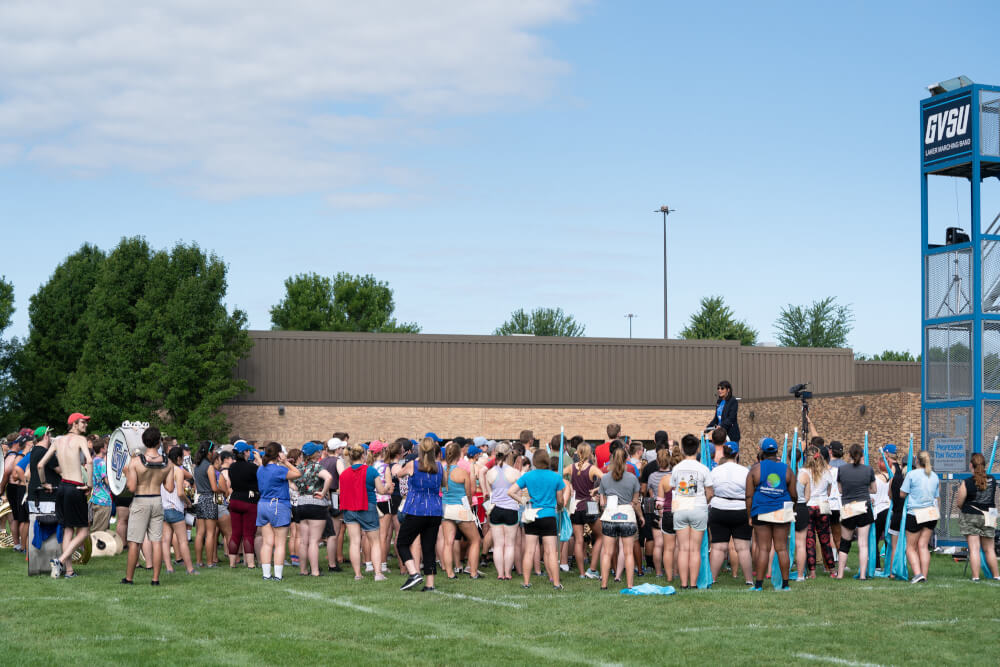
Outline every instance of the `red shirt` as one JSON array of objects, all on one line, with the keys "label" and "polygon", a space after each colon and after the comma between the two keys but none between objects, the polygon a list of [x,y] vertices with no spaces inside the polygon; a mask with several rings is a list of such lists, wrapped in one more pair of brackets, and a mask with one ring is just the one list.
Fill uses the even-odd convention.
[{"label": "red shirt", "polygon": [[595,450],[596,464],[602,471],[610,460],[610,441],[599,445]]}]

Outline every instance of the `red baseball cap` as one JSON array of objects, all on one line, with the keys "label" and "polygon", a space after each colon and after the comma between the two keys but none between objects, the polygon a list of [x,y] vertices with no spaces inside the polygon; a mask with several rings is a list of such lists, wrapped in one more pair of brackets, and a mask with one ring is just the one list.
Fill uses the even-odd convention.
[{"label": "red baseball cap", "polygon": [[70,425],[81,419],[90,421],[90,417],[78,412],[74,412],[68,417],[67,424]]}]

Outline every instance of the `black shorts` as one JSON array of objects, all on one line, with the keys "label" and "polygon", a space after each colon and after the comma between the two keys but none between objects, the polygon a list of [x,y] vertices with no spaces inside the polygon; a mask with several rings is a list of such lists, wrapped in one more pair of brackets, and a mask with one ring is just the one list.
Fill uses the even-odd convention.
[{"label": "black shorts", "polygon": [[809,524],[809,512],[806,503],[800,503],[796,502],[794,506],[794,513],[796,528],[795,526],[796,531],[802,531],[806,530]]},{"label": "black shorts", "polygon": [[711,543],[728,543],[730,539],[750,540],[752,535],[752,529],[747,519],[747,514],[745,510],[727,510],[710,507],[709,512],[708,527]]},{"label": "black shorts", "polygon": [[902,511],[892,507],[892,514],[890,518],[889,526],[889,530],[894,532],[894,533],[898,534],[902,520]]},{"label": "black shorts", "polygon": [[134,496],[130,494],[125,496],[118,496],[112,494],[112,500],[115,507],[130,508]]},{"label": "black shorts", "polygon": [[321,540],[325,540],[332,537],[336,537],[336,532],[333,519],[328,512],[327,514],[323,531],[321,535]]},{"label": "black shorts", "polygon": [[[290,523],[295,524],[299,524],[301,520],[299,509],[297,505],[291,505],[291,516]],[[197,516],[197,507],[196,509],[196,518]]]},{"label": "black shorts", "polygon": [[86,496],[81,487],[62,481],[58,489],[56,498],[57,512],[60,518],[60,524],[66,528],[89,527],[88,505]]},{"label": "black shorts", "polygon": [[12,520],[20,523],[28,522],[29,518],[28,505],[23,502],[26,491],[26,487],[21,485],[12,484],[8,484],[6,492],[11,510],[11,516]]},{"label": "black shorts", "polygon": [[672,511],[663,511],[661,519],[661,532],[672,535],[676,534],[673,523],[673,516]]},{"label": "black shorts", "polygon": [[343,512],[342,510],[336,509],[332,509],[332,507],[329,511],[330,516],[333,518],[338,518],[342,516]]},{"label": "black shorts", "polygon": [[399,507],[399,502],[391,499],[388,501],[381,501],[377,503],[377,507],[380,513],[380,516],[387,515],[397,515]]},{"label": "black shorts", "polygon": [[656,518],[655,514],[643,514],[643,523],[639,528],[639,538],[640,542],[650,541],[654,540],[653,530],[654,530],[656,522]]},{"label": "black shorts", "polygon": [[294,515],[297,509],[298,521],[315,520],[325,520],[329,519],[328,507],[321,505],[313,505],[309,504],[298,506],[292,510]]},{"label": "black shorts", "polygon": [[570,515],[571,523],[573,525],[593,525],[599,518],[599,516],[595,514],[589,514],[585,511],[576,511]]},{"label": "black shorts", "polygon": [[911,514],[907,514],[906,519],[906,533],[917,533],[926,528],[927,529],[934,530],[938,521],[934,520],[922,523],[917,523],[915,516]]},{"label": "black shorts", "polygon": [[871,507],[869,503],[865,512],[855,516],[841,519],[841,525],[843,529],[854,530],[868,526],[875,521],[874,520]]},{"label": "black shorts", "polygon": [[515,526],[518,524],[518,511],[494,506],[491,511],[489,517],[489,523],[494,525]]},{"label": "black shorts", "polygon": [[841,525],[840,510],[831,510],[830,518],[830,522],[831,526],[837,525]]},{"label": "black shorts", "polygon": [[544,518],[537,518],[533,521],[524,524],[524,530],[526,535],[542,537],[553,536],[557,536],[557,523],[555,517],[546,517]]}]

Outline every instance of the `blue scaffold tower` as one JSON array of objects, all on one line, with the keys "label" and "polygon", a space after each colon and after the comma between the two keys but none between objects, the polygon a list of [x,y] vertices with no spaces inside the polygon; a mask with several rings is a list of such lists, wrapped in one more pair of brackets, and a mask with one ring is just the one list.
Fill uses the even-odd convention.
[{"label": "blue scaffold tower", "polygon": [[[922,371],[922,448],[930,453],[934,468],[941,478],[941,517],[936,534],[940,545],[963,545],[954,499],[962,479],[970,476],[969,457],[979,451],[989,460],[995,436],[1000,432],[1000,198],[988,198],[984,209],[983,186],[996,187],[990,178],[1000,179],[1000,87],[976,84],[963,76],[928,87],[932,96],[920,102],[921,126]],[[968,230],[930,219],[936,209],[929,207],[929,191],[952,192],[953,183],[938,189],[933,179],[960,179],[953,184],[958,208],[958,191],[968,192]],[[991,474],[999,467],[995,462]]]}]

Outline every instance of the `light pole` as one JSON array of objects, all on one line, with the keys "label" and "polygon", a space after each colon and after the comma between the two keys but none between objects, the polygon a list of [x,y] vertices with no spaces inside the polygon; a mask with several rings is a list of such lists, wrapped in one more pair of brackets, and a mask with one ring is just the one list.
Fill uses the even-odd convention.
[{"label": "light pole", "polygon": [[632,319],[638,316],[632,313],[629,313],[624,316],[629,319],[629,339],[633,338],[632,337]]},{"label": "light pole", "polygon": [[668,339],[668,326],[667,287],[667,240],[666,231],[667,233],[666,219],[668,214],[675,211],[675,209],[671,209],[667,206],[663,205],[659,209],[654,211],[654,213],[662,213],[663,219],[663,281],[664,285],[663,289],[664,311],[664,339]]}]

